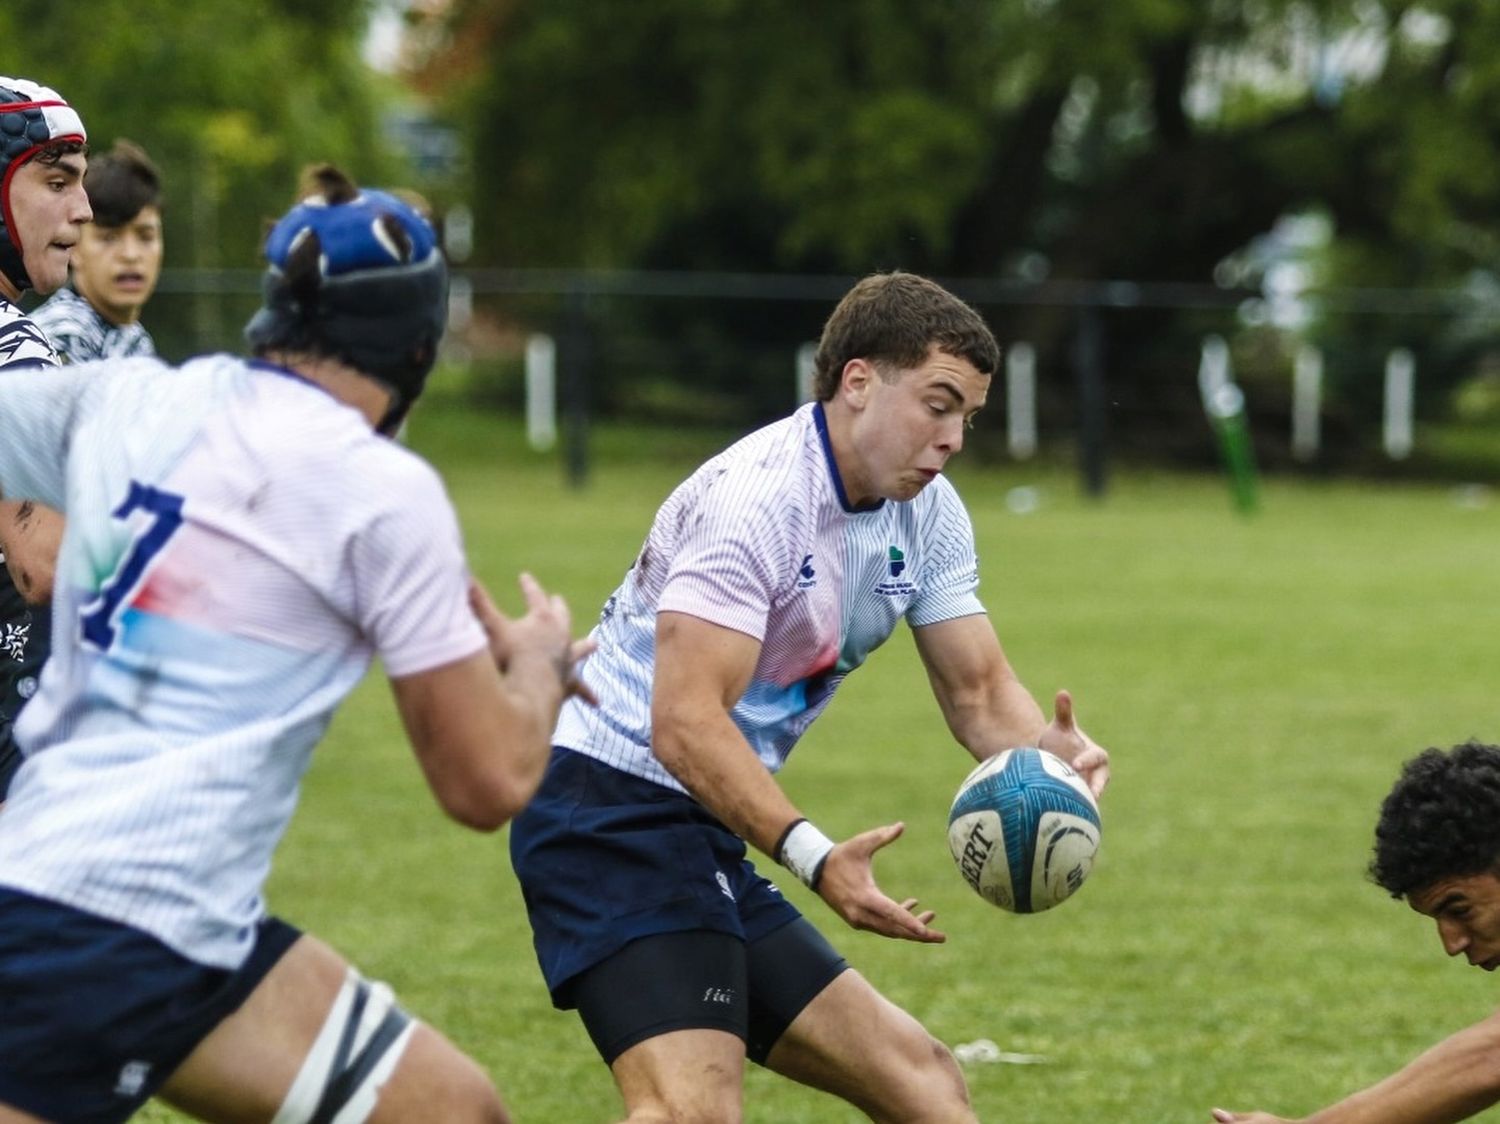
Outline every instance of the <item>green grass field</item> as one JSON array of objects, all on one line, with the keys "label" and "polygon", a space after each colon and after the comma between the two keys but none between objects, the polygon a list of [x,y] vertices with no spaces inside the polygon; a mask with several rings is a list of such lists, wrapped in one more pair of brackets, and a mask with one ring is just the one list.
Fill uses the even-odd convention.
[{"label": "green grass field", "polygon": [[[947,736],[908,636],[900,633],[850,680],[781,776],[800,806],[836,837],[900,818],[909,832],[876,861],[883,888],[935,908],[948,943],[923,947],[850,932],[798,885],[787,891],[859,969],[950,1046],[986,1037],[1006,1050],[1045,1055],[1046,1064],[966,1066],[977,1111],[984,1121],[1137,1124],[1206,1120],[1212,1103],[1301,1115],[1386,1073],[1440,1037],[1493,1009],[1494,982],[1442,954],[1431,926],[1363,878],[1377,805],[1404,758],[1430,744],[1500,737],[1491,676],[1500,621],[1500,507],[1458,503],[1450,489],[1269,482],[1258,516],[1236,517],[1220,480],[1121,476],[1102,505],[1081,499],[1071,476],[1056,471],[958,464],[953,475],[977,524],[985,598],[1013,664],[1040,700],[1071,688],[1084,726],[1114,753],[1100,864],[1078,896],[1049,915],[1010,917],[973,896],[954,869],[943,842],[947,803],[972,762]],[[380,678],[372,677],[348,703],[316,757],[269,889],[273,909],[331,942],[489,1068],[518,1120],[555,1124],[616,1120],[617,1096],[574,1016],[551,1011],[535,962],[503,835],[475,836],[446,821],[424,789]],[[570,491],[554,458],[526,455],[514,424],[436,410],[416,418],[410,441],[440,465],[461,513],[475,568],[507,610],[519,605],[512,575],[526,567],[568,599],[585,625],[628,565],[661,498],[715,444],[701,436],[600,434],[589,488]],[[862,1120],[842,1104],[755,1070],[747,1078],[747,1121],[771,1124]],[[1023,483],[1041,490],[1035,513],[1011,514],[1006,491]],[[153,1107],[144,1120],[178,1119]]]}]

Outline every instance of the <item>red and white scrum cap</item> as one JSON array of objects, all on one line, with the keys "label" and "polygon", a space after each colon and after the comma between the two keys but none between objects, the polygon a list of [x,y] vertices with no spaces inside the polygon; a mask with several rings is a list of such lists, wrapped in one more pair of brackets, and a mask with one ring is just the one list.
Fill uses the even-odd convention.
[{"label": "red and white scrum cap", "polygon": [[0,269],[23,289],[31,286],[21,261],[20,240],[13,228],[9,200],[9,190],[13,174],[41,149],[58,142],[86,142],[87,135],[80,116],[56,91],[28,80],[0,76]]}]

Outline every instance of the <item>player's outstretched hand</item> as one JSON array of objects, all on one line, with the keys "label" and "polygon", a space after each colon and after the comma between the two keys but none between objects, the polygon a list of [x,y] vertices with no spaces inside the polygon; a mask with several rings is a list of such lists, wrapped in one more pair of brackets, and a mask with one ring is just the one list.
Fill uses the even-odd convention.
[{"label": "player's outstretched hand", "polygon": [[916,898],[898,903],[882,892],[874,881],[872,861],[874,853],[900,836],[905,824],[898,823],[868,830],[836,845],[826,858],[818,884],[818,893],[852,928],[874,932],[888,937],[926,943],[942,943],[947,937],[929,926],[936,914],[930,910],[918,911]]},{"label": "player's outstretched hand", "polygon": [[1071,693],[1061,689],[1055,698],[1054,718],[1038,739],[1038,747],[1047,750],[1070,764],[1085,780],[1096,798],[1100,796],[1108,783],[1110,775],[1109,753],[1089,737],[1075,722]]},{"label": "player's outstretched hand", "polygon": [[1219,1108],[1211,1109],[1213,1120],[1218,1124],[1296,1124],[1295,1121],[1261,1112],[1257,1112],[1245,1114],[1237,1113]]},{"label": "player's outstretched hand", "polygon": [[503,675],[518,652],[532,652],[553,662],[564,685],[565,697],[575,695],[594,705],[597,700],[578,675],[579,664],[596,648],[593,639],[572,639],[570,610],[561,596],[548,594],[532,575],[523,572],[519,577],[519,584],[527,603],[527,612],[519,618],[510,618],[500,611],[486,589],[476,580],[471,581],[469,595],[470,605],[486,635],[492,656]]}]

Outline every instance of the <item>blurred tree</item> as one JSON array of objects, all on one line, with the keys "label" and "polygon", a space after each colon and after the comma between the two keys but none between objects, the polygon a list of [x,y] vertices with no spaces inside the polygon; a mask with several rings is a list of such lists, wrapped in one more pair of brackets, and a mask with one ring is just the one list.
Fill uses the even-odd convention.
[{"label": "blurred tree", "polygon": [[[795,0],[427,0],[412,17],[414,74],[466,124],[475,151],[476,261],[503,264],[860,272],[899,266],[941,275],[1208,283],[1228,257],[1289,212],[1317,211],[1331,220],[1334,241],[1317,280],[1325,285],[1442,286],[1492,264],[1500,235],[1494,204],[1500,188],[1499,6],[1487,0],[851,0],[828,5]],[[1191,397],[1196,353],[1160,351],[1189,314],[1142,310],[1107,320],[1114,397],[1125,410],[1158,394],[1162,380]],[[1437,347],[1439,321],[1351,322],[1330,310],[1324,331],[1375,353],[1397,337],[1423,354],[1425,387],[1438,390],[1462,370],[1456,350]],[[1001,329],[1059,355],[1074,324],[1070,310],[1031,308],[1002,317]],[[1218,272],[1219,280],[1256,284],[1258,277]]]}]

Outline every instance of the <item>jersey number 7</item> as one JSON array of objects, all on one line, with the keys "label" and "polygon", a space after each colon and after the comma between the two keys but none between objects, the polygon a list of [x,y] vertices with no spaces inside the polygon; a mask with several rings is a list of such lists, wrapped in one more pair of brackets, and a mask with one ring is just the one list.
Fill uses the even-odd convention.
[{"label": "jersey number 7", "polygon": [[117,613],[124,600],[139,587],[152,560],[183,522],[182,511],[184,500],[182,496],[132,481],[128,496],[112,514],[114,518],[123,520],[140,509],[156,516],[132,544],[118,570],[104,585],[97,596],[81,609],[82,635],[85,642],[100,650],[107,650],[115,639]]}]

